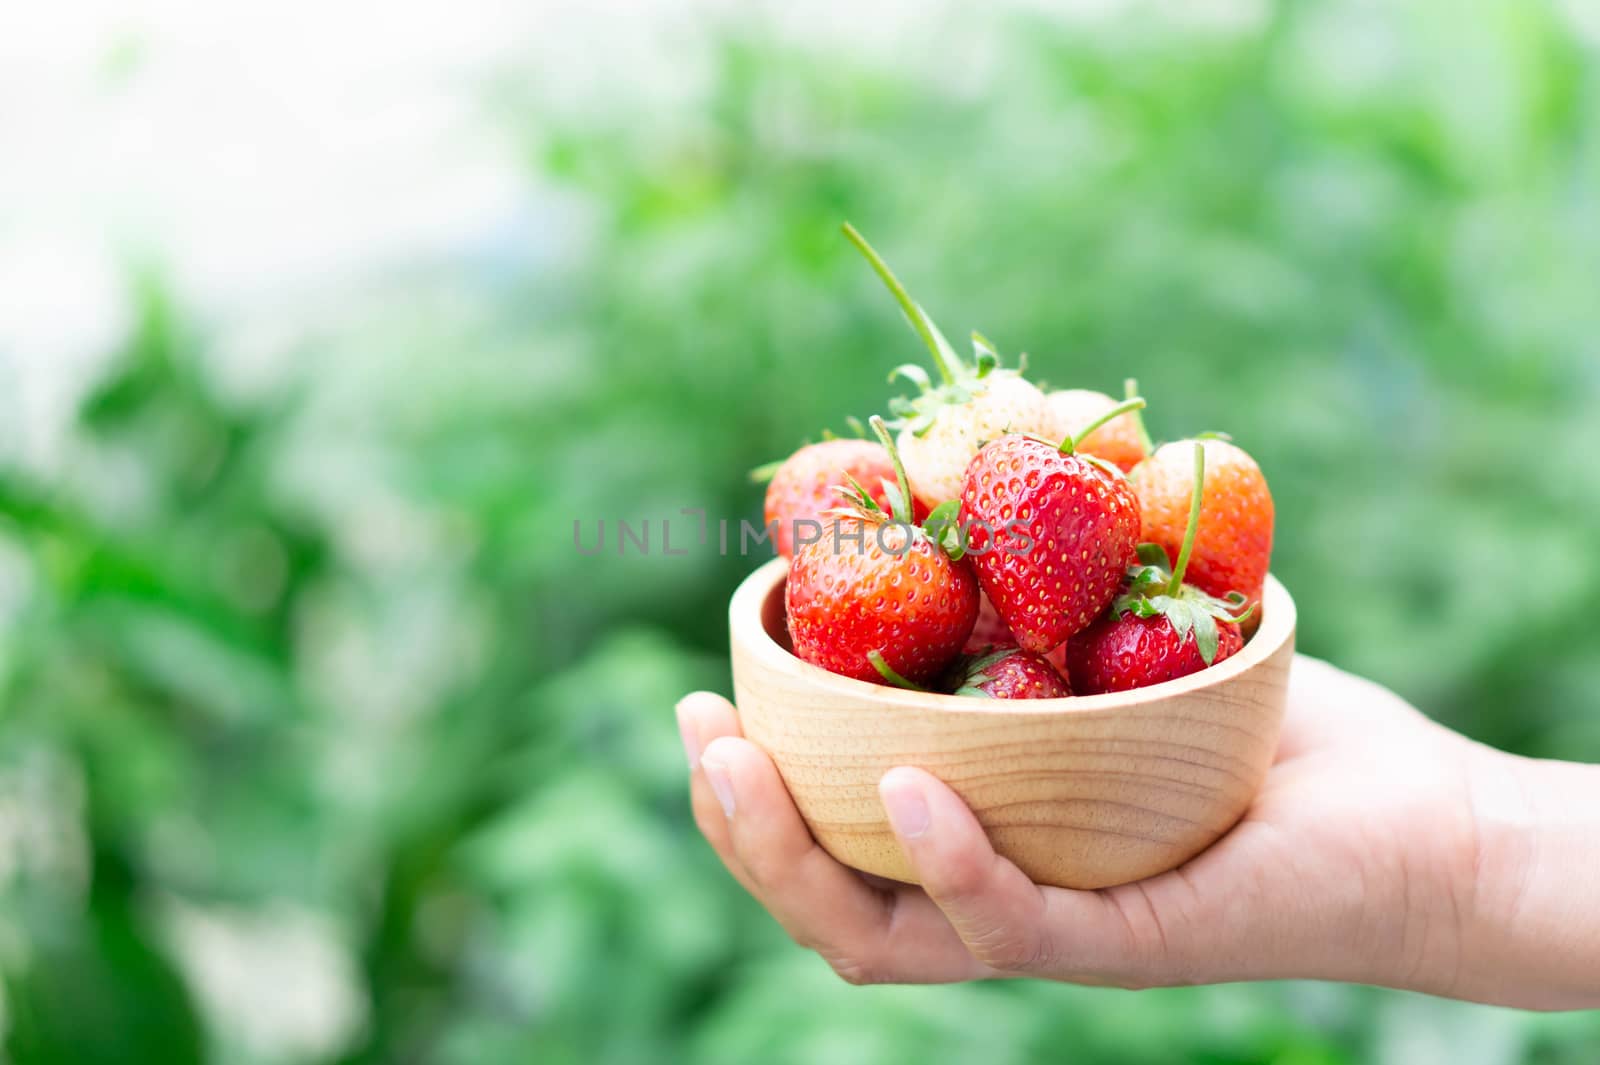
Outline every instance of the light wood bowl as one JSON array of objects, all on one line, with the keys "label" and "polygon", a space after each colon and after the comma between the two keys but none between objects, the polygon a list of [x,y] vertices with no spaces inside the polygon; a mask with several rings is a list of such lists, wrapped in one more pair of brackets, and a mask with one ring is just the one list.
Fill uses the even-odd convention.
[{"label": "light wood bowl", "polygon": [[1296,605],[1280,583],[1267,577],[1260,629],[1238,654],[1197,674],[1131,692],[1048,700],[991,700],[907,691],[838,676],[802,661],[790,652],[782,598],[788,561],[777,558],[750,575],[735,593],[730,606],[732,668],[738,711],[745,736],[770,754],[817,841],[836,859],[859,870],[902,881],[916,880],[886,822],[876,786],[884,772],[900,764],[924,768],[951,786],[970,805],[995,847],[1038,883],[1093,889],[1129,882],[1175,868],[1227,833],[1253,801],[1276,751],[1294,645]]}]

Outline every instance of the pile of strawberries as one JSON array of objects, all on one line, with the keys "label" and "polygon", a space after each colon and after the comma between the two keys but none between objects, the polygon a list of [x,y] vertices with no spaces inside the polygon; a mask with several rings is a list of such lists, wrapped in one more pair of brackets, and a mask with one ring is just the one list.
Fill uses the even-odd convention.
[{"label": "pile of strawberries", "polygon": [[785,593],[789,634],[800,658],[841,675],[904,687],[997,698],[1063,697],[1133,689],[1193,673],[1237,653],[1258,616],[1272,546],[1273,504],[1265,479],[1252,457],[1220,435],[1152,446],[1131,380],[1123,400],[1083,389],[1044,393],[1016,370],[1004,368],[993,344],[974,332],[972,360],[963,359],[863,238],[848,224],[844,231],[877,271],[932,355],[939,379],[913,364],[890,374],[913,381],[919,394],[891,402],[892,423],[870,419],[875,441],[834,439],[802,447],[775,469],[764,512],[778,550],[792,560]]}]

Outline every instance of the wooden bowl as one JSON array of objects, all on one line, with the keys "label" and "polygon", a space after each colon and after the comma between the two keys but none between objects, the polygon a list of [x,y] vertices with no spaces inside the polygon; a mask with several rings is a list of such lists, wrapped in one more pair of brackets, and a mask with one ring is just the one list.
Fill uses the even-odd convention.
[{"label": "wooden bowl", "polygon": [[1280,583],[1268,576],[1260,629],[1238,654],[1199,673],[1136,691],[1052,700],[991,700],[907,691],[837,676],[794,657],[786,630],[783,593],[788,561],[777,558],[749,575],[729,606],[734,689],[744,734],[772,757],[814,836],[833,857],[859,870],[902,881],[916,882],[887,823],[875,786],[886,771],[901,764],[924,768],[951,786],[971,807],[996,848],[1038,883],[1077,888],[1111,887],[1173,869],[1230,830],[1251,803],[1275,754],[1294,645],[1296,605]]}]

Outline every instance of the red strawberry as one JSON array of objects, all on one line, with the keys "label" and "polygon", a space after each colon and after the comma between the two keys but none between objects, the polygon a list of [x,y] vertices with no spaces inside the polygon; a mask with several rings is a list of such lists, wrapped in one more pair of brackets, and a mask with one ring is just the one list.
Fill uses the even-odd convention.
[{"label": "red strawberry", "polygon": [[1206,450],[1197,443],[1192,448],[1193,458],[1190,507],[1175,569],[1167,570],[1165,549],[1155,544],[1141,544],[1140,557],[1146,564],[1131,571],[1128,591],[1115,600],[1109,613],[1067,642],[1065,659],[1072,684],[1080,694],[1094,694],[1143,687],[1197,672],[1236,653],[1244,645],[1238,624],[1245,615],[1234,612],[1244,605],[1244,598],[1236,594],[1227,603],[1182,582],[1203,522],[1201,501],[1206,480],[1204,467]]},{"label": "red strawberry", "polygon": [[768,486],[764,508],[764,521],[769,528],[777,523],[772,537],[778,553],[791,558],[796,531],[809,540],[825,523],[821,515],[840,502],[834,487],[846,485],[851,479],[865,487],[880,506],[888,506],[888,498],[883,489],[883,483],[894,479],[895,473],[887,452],[878,442],[852,439],[834,439],[801,447],[779,465]]},{"label": "red strawberry", "polygon": [[1059,698],[1072,696],[1073,692],[1067,680],[1044,657],[1014,648],[1004,648],[983,656],[962,661],[951,686],[953,694],[1004,699]]},{"label": "red strawberry", "polygon": [[[1219,598],[1238,590],[1251,604],[1259,604],[1270,561],[1273,536],[1274,504],[1261,469],[1245,451],[1222,439],[1201,440],[1205,453],[1206,476],[1200,514],[1200,529],[1185,578],[1206,593]],[[1184,536],[1193,482],[1190,442],[1163,445],[1131,474],[1142,512],[1142,540],[1161,545],[1175,559]]]},{"label": "red strawberry", "polygon": [[[1137,412],[1129,412],[1110,421],[1084,436],[1079,446],[1082,452],[1104,459],[1126,472],[1131,470],[1149,454],[1150,447],[1142,422]],[[1057,439],[1082,433],[1083,429],[1119,402],[1104,393],[1088,390],[1073,389],[1049,393],[1046,398],[1053,421],[1051,436]],[[1128,381],[1128,395],[1134,394],[1134,382]]]},{"label": "red strawberry", "polygon": [[996,649],[1016,646],[1016,639],[986,596],[980,596],[979,613],[972,632],[963,649],[963,653],[971,655],[981,655]]},{"label": "red strawberry", "polygon": [[[1098,460],[1078,454],[1074,437],[1056,445],[1012,434],[984,447],[968,467],[961,499],[973,562],[984,590],[1023,649],[1043,653],[1089,625],[1116,596],[1128,565],[1134,560],[1140,522],[1138,501],[1124,475]],[[1144,404],[1136,397],[1106,413],[1101,421]]]},{"label": "red strawberry", "polygon": [[[960,559],[948,521],[954,504],[931,515],[925,527],[911,525],[904,473],[893,447],[889,447],[898,482],[891,512],[886,513],[859,487],[853,494],[854,506],[829,512],[839,523],[820,541],[800,547],[793,558],[785,592],[788,627],[798,657],[836,673],[858,679],[916,686],[938,677],[962,648],[977,618],[979,590],[970,566]],[[888,431],[879,417],[872,418],[873,429],[887,445]]]},{"label": "red strawberry", "polygon": [[1054,421],[1042,393],[1015,370],[999,369],[999,355],[985,337],[973,333],[974,361],[969,364],[958,355],[925,311],[912,299],[884,261],[852,226],[845,224],[844,231],[877,272],[932,355],[941,382],[936,386],[922,368],[913,364],[896,368],[890,377],[905,376],[920,387],[920,395],[913,399],[897,398],[890,408],[903,419],[897,441],[915,498],[931,508],[959,495],[967,465],[983,444],[1008,432],[1038,433],[1054,437]]},{"label": "red strawberry", "polygon": [[[1066,643],[1065,658],[1072,685],[1079,694],[1090,695],[1142,687],[1198,672],[1209,664],[1205,661],[1193,632],[1180,636],[1167,616],[1143,617],[1133,613],[1107,615]],[[1218,621],[1216,625],[1217,646],[1212,661],[1222,661],[1237,652],[1244,645],[1238,624]]]}]

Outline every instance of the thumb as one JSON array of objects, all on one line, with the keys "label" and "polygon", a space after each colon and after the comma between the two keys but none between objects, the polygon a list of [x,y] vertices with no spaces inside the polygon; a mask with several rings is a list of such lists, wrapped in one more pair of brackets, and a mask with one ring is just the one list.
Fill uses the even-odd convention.
[{"label": "thumb", "polygon": [[890,770],[879,782],[880,797],[900,845],[926,892],[940,908],[973,957],[998,974],[1041,974],[1052,966],[1057,948],[1047,924],[1045,896],[1014,863],[996,854],[975,817],[955,793],[924,770],[902,767]]},{"label": "thumb", "polygon": [[981,825],[958,795],[932,775],[918,768],[898,767],[887,772],[879,783],[880,798],[902,849],[926,893],[937,904],[971,954],[996,975],[1033,975],[1084,983],[1131,987],[1187,981],[1183,975],[1169,971],[1167,929],[1141,884],[1101,892],[1036,886],[1015,864],[995,852]]}]

